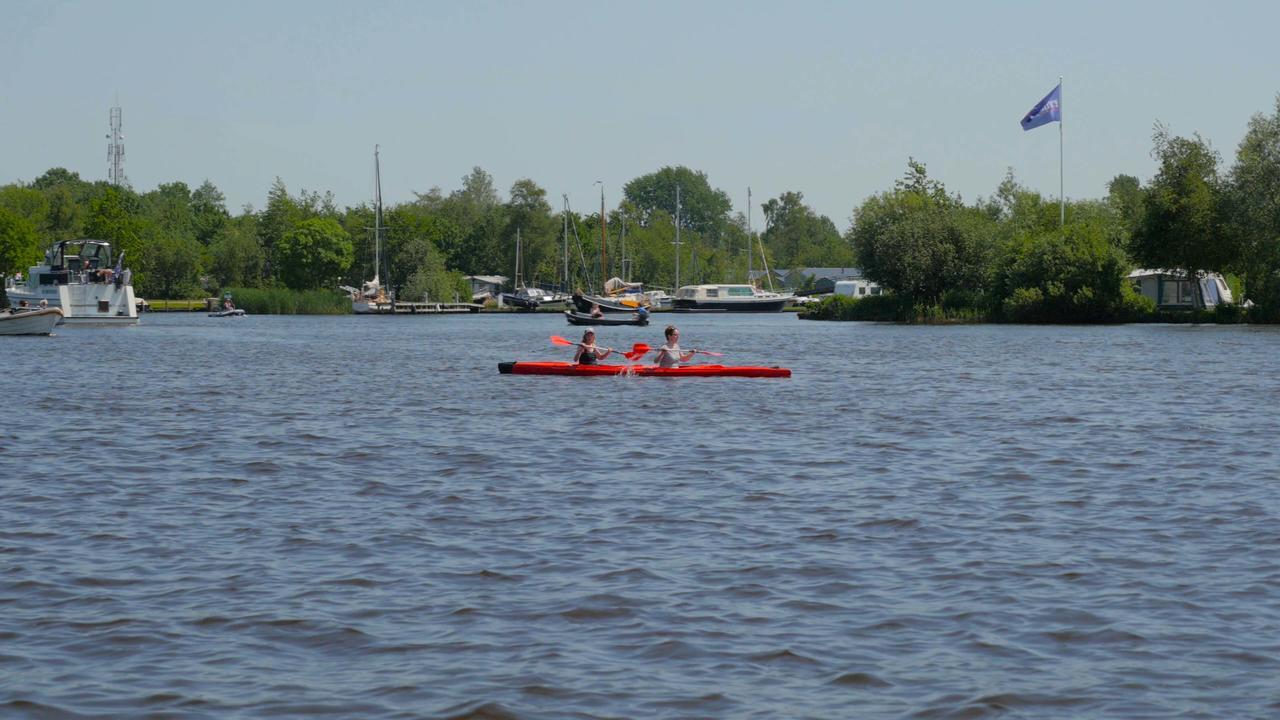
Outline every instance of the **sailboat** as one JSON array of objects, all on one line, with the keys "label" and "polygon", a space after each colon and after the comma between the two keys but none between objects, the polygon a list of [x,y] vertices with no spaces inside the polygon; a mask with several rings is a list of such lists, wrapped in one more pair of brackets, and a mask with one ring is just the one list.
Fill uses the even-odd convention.
[{"label": "sailboat", "polygon": [[382,237],[385,228],[383,224],[383,211],[380,181],[380,169],[379,146],[375,145],[375,219],[374,226],[375,252],[374,275],[372,280],[363,282],[360,289],[344,285],[339,287],[350,294],[353,312],[357,314],[371,314],[390,310],[393,302],[381,284],[382,257],[381,253]]},{"label": "sailboat", "polygon": [[[617,276],[601,282],[603,294],[597,295],[575,293],[571,299],[575,308],[583,313],[590,313],[597,308],[604,312],[625,313],[634,313],[642,307],[647,308],[652,305],[650,298],[643,292],[643,283],[627,282]],[[600,246],[601,251],[600,268],[602,278],[609,272],[606,253],[607,243],[607,216],[604,197],[604,189],[602,184],[600,222],[601,233]],[[625,262],[625,258],[623,264],[625,274]]]}]

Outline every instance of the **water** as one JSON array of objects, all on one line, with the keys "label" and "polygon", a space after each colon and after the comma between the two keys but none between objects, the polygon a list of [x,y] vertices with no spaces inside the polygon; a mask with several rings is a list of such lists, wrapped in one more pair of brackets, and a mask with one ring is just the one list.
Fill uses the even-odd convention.
[{"label": "water", "polygon": [[684,346],[724,351],[726,363],[790,365],[792,380],[501,377],[498,361],[569,358],[547,336],[577,336],[558,316],[213,319],[197,315],[148,315],[136,329],[65,329],[53,338],[0,338],[5,422],[0,434],[0,717],[304,717],[419,718],[1274,717],[1280,714],[1280,504],[1275,443],[1280,430],[1280,330],[1248,327],[915,327],[800,322],[791,316],[663,316],[653,328],[602,328],[603,345],[660,344],[663,319],[679,322]]}]

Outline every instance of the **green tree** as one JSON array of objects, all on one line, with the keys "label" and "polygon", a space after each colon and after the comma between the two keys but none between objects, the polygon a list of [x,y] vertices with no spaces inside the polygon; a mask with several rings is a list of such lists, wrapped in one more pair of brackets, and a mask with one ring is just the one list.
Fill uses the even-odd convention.
[{"label": "green tree", "polygon": [[203,245],[208,246],[231,219],[225,205],[225,195],[206,179],[190,196],[191,221],[195,239]]},{"label": "green tree", "polygon": [[979,290],[988,269],[979,238],[977,212],[965,213],[958,199],[949,196],[941,183],[929,178],[924,165],[911,158],[906,176],[897,182],[895,190],[869,198],[855,211],[851,237],[859,263],[868,277],[884,287],[914,303],[937,304],[948,290]]},{"label": "green tree", "polygon": [[145,260],[146,273],[143,282],[139,284],[139,290],[150,296],[157,296],[161,298],[183,298],[193,296],[199,290],[199,276],[202,265],[202,246],[191,236],[160,231],[152,233],[147,242]]},{"label": "green tree", "polygon": [[210,244],[209,251],[211,263],[209,268],[218,287],[255,287],[261,283],[265,262],[265,253],[259,242],[256,225],[257,219],[255,215],[248,213],[225,223]]},{"label": "green tree", "polygon": [[131,189],[105,185],[100,195],[92,200],[85,221],[85,235],[110,242],[115,253],[126,252],[126,265],[134,269],[134,283],[144,287],[146,271],[144,252],[144,237],[150,231],[141,211],[140,199]]},{"label": "green tree", "polygon": [[353,261],[354,253],[350,236],[337,221],[329,218],[312,218],[301,222],[278,241],[276,252],[279,262],[280,279],[291,289],[314,289],[334,286]]},{"label": "green tree", "polygon": [[711,187],[705,173],[683,166],[667,167],[634,179],[624,185],[624,196],[638,211],[639,225],[648,225],[657,211],[661,210],[669,217],[676,216],[676,186],[680,187],[681,208],[679,218],[682,230],[689,229],[708,239],[718,239],[719,233],[727,223],[732,204],[726,192]]},{"label": "green tree", "polygon": [[784,192],[780,197],[769,200],[762,205],[766,221],[766,229],[762,237],[775,263],[780,267],[846,267],[854,264],[854,256],[852,248],[840,234],[831,220],[825,216],[820,216],[803,202],[803,194],[799,192]]},{"label": "green tree", "polygon": [[1108,203],[1118,212],[1127,231],[1131,233],[1140,223],[1143,216],[1143,193],[1138,179],[1132,175],[1121,174],[1115,176],[1108,184]]},{"label": "green tree", "polygon": [[[1237,254],[1222,231],[1219,214],[1221,187],[1218,171],[1219,157],[1199,135],[1188,138],[1171,136],[1167,128],[1157,124],[1153,137],[1153,157],[1161,164],[1158,172],[1144,192],[1142,218],[1132,236],[1131,254],[1145,267],[1182,270],[1189,279],[1200,278],[1205,271],[1223,270],[1237,259]],[[1198,282],[1192,282],[1197,307],[1204,307]]]},{"label": "green tree", "polygon": [[481,168],[476,167],[463,179],[461,188],[443,199],[427,197],[426,202],[419,196],[420,203],[434,203],[440,215],[457,231],[444,238],[442,248],[449,266],[470,274],[511,273],[511,268],[502,269],[504,254],[500,246],[503,231],[505,227],[504,207],[495,188],[492,177]]},{"label": "green tree", "polygon": [[268,194],[267,205],[260,215],[256,224],[259,236],[259,241],[265,253],[266,266],[265,271],[268,276],[273,275],[279,263],[277,256],[277,246],[286,234],[294,230],[307,216],[306,210],[298,201],[291,197],[283,180],[277,176]]},{"label": "green tree", "polygon": [[993,301],[1004,318],[1021,322],[1101,322],[1128,319],[1145,308],[1127,280],[1128,260],[1121,250],[1111,242],[1107,222],[1082,222],[1070,224],[1061,229],[1041,230],[1021,235],[1003,254],[996,277]]},{"label": "green tree", "polygon": [[0,206],[0,274],[11,274],[17,272],[24,272],[32,265],[39,261],[41,252],[38,235],[34,225],[27,219],[5,207]]},{"label": "green tree", "polygon": [[530,179],[520,179],[512,185],[509,199],[505,206],[505,226],[502,243],[504,263],[514,271],[516,234],[520,235],[523,280],[530,285],[538,281],[551,282],[556,276],[556,243],[559,224],[551,215],[551,207],[546,198],[546,191]]},{"label": "green tree", "polygon": [[1249,316],[1274,320],[1280,319],[1280,95],[1277,95],[1273,115],[1256,114],[1250,119],[1246,134],[1237,148],[1236,161],[1230,172],[1224,200],[1224,215],[1228,231],[1241,251],[1237,264],[1245,280],[1245,296],[1259,306]]}]

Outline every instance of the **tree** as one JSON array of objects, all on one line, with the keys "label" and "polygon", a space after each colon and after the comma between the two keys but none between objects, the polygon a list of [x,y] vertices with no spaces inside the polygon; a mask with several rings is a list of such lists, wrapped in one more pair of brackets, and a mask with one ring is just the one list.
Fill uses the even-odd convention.
[{"label": "tree", "polygon": [[1106,222],[1077,222],[1060,229],[1042,230],[1021,235],[1002,257],[996,277],[993,300],[1001,314],[1007,319],[1024,322],[1095,322],[1124,320],[1144,309],[1142,302],[1127,281],[1128,261],[1124,254],[1110,241]]},{"label": "tree", "polygon": [[276,256],[278,242],[306,218],[305,210],[296,200],[289,195],[286,184],[277,176],[268,194],[267,205],[260,215],[257,227],[260,243],[265,253],[266,266],[265,271],[269,276],[278,264]]},{"label": "tree", "polygon": [[51,168],[38,178],[32,182],[32,188],[39,190],[47,190],[62,185],[78,185],[83,183],[78,173],[72,172],[64,168]]},{"label": "tree", "polygon": [[0,274],[11,274],[17,272],[24,272],[40,259],[39,237],[33,224],[27,219],[5,207],[0,206]]},{"label": "tree", "polygon": [[635,178],[624,186],[624,198],[639,210],[639,224],[648,225],[657,210],[663,211],[670,217],[676,217],[676,186],[680,187],[680,206],[679,220],[682,230],[689,229],[699,233],[703,238],[715,239],[727,221],[732,204],[726,192],[711,187],[705,173],[682,166],[673,167],[667,166],[655,172]]},{"label": "tree", "polygon": [[255,287],[261,282],[265,260],[265,254],[258,240],[255,215],[247,212],[245,215],[230,221],[223,226],[210,244],[211,272],[218,287]]},{"label": "tree", "polygon": [[1280,318],[1280,95],[1276,96],[1274,115],[1255,114],[1250,120],[1246,134],[1237,148],[1236,161],[1230,172],[1224,199],[1224,216],[1228,230],[1240,252],[1237,264],[1244,277],[1246,296],[1258,305],[1257,317]]},{"label": "tree", "polygon": [[188,297],[197,291],[201,266],[201,246],[194,238],[188,235],[157,231],[148,238],[145,259],[145,280],[138,288],[145,293],[163,298],[177,298]]},{"label": "tree", "polygon": [[1199,135],[1188,138],[1171,136],[1167,128],[1157,123],[1153,138],[1153,156],[1160,164],[1160,169],[1143,193],[1143,215],[1132,237],[1131,253],[1145,267],[1183,270],[1192,285],[1197,307],[1204,305],[1198,280],[1204,272],[1224,269],[1238,257],[1222,231],[1219,215],[1220,182],[1218,174],[1219,157]]},{"label": "tree", "polygon": [[1114,177],[1108,184],[1108,202],[1119,214],[1127,230],[1131,232],[1140,224],[1143,214],[1143,193],[1138,179],[1132,175],[1121,174]]},{"label": "tree", "polygon": [[350,237],[337,221],[329,218],[312,218],[303,221],[289,231],[278,241],[276,252],[279,262],[279,275],[288,287],[295,289],[312,289],[333,286],[352,263],[354,254]]},{"label": "tree", "polygon": [[225,205],[225,196],[210,181],[206,180],[190,195],[190,205],[192,220],[192,227],[195,239],[203,245],[208,246],[228,222],[230,217]]},{"label": "tree", "polygon": [[511,186],[509,201],[505,205],[505,226],[502,244],[505,264],[514,270],[516,234],[520,235],[521,244],[522,274],[526,283],[532,284],[538,279],[549,281],[556,277],[556,242],[559,225],[551,215],[551,207],[546,198],[546,191],[530,179],[520,179]]},{"label": "tree", "polygon": [[941,183],[929,178],[925,166],[911,158],[907,174],[896,183],[895,190],[869,198],[855,211],[851,238],[859,263],[869,278],[913,303],[936,304],[948,290],[978,290],[988,269],[978,239],[976,211],[965,214],[958,199],[949,196]]},{"label": "tree", "polygon": [[469,274],[502,272],[501,266],[504,255],[500,249],[501,235],[504,228],[504,209],[490,175],[476,166],[469,175],[463,178],[461,188],[439,202],[439,212],[458,231],[445,238],[441,248],[450,267],[458,268]]},{"label": "tree", "polygon": [[764,202],[763,208],[767,227],[762,237],[778,267],[810,267],[814,266],[845,267],[855,263],[852,248],[839,232],[829,218],[817,214],[803,202],[803,194],[799,192],[784,192],[780,197]]},{"label": "tree", "polygon": [[148,232],[147,224],[142,215],[139,198],[132,190],[108,185],[102,189],[102,193],[91,201],[84,228],[86,236],[111,242],[115,253],[126,253],[134,270],[134,282],[138,285],[145,285],[144,235]]}]

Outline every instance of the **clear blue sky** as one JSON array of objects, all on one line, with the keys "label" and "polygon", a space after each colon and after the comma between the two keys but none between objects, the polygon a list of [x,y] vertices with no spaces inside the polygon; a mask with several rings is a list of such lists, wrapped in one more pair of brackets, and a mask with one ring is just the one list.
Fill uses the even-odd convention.
[{"label": "clear blue sky", "polygon": [[1010,165],[1023,183],[1048,195],[1058,194],[1058,125],[1022,132],[1017,121],[1063,74],[1067,197],[1099,197],[1116,173],[1152,176],[1151,129],[1157,119],[1179,134],[1202,133],[1229,164],[1251,114],[1272,111],[1280,85],[1280,2],[794,2],[215,2],[39,2],[0,0],[0,183],[33,179],[50,167],[63,166],[89,179],[105,179],[108,113],[117,95],[123,108],[127,176],[140,192],[177,179],[194,186],[208,178],[223,191],[233,212],[248,202],[260,209],[276,175],[292,190],[332,191],[340,205],[355,205],[372,197],[372,146],[382,145],[384,198],[394,204],[435,186],[452,191],[474,165],[489,171],[503,195],[516,179],[529,176],[547,190],[554,207],[565,192],[579,212],[599,206],[597,180],[604,180],[610,208],[628,180],[671,163],[700,169],[743,210],[748,184],[758,203],[792,189],[844,231],[854,206],[901,176],[911,155],[967,200],[992,193]]}]

